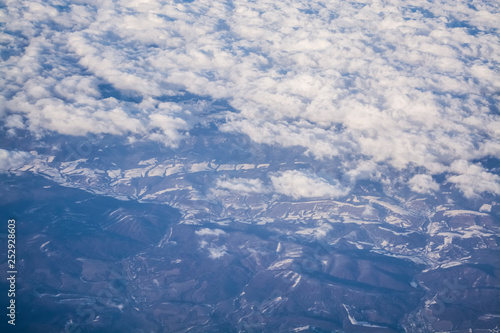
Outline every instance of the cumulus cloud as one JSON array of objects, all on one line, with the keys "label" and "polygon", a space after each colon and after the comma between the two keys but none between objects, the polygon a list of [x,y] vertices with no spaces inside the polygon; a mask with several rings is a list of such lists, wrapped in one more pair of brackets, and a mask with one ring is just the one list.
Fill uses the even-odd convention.
[{"label": "cumulus cloud", "polygon": [[424,194],[428,193],[432,193],[439,190],[439,184],[433,180],[433,178],[429,175],[421,174],[420,174],[413,176],[409,181],[410,189],[415,192]]},{"label": "cumulus cloud", "polygon": [[225,234],[227,233],[220,229],[214,229],[202,228],[204,229],[196,230],[195,233],[196,235],[201,236],[213,236],[217,237],[223,235],[227,235]]},{"label": "cumulus cloud", "polygon": [[0,171],[7,171],[11,169],[21,167],[32,158],[32,155],[26,152],[18,151],[6,150],[0,148]]},{"label": "cumulus cloud", "polygon": [[[185,136],[180,132],[183,130],[185,131],[189,129],[189,127],[186,121],[180,118],[175,118],[169,115],[161,114],[156,113],[149,115],[150,124],[150,128],[153,129],[153,133],[149,134],[149,138],[153,140],[169,144],[173,146],[177,146],[178,142]],[[159,132],[155,132],[156,129]]]},{"label": "cumulus cloud", "polygon": [[329,182],[325,179],[294,170],[289,170],[270,177],[274,190],[278,193],[293,197],[294,199],[309,198],[334,198],[343,196],[347,194],[348,190],[335,182]]},{"label": "cumulus cloud", "polygon": [[[7,51],[3,54],[5,66],[0,69],[0,88],[3,98],[0,111],[4,126],[9,129],[27,129],[34,133],[49,131],[71,135],[98,133],[133,136],[175,147],[187,136],[186,132],[202,118],[200,109],[169,107],[167,112],[159,106],[166,96],[180,95],[181,91],[227,100],[238,112],[229,114],[219,130],[247,135],[256,142],[287,147],[302,147],[306,153],[318,159],[341,158],[349,179],[376,178],[385,166],[404,171],[415,166],[425,170],[429,175],[450,172],[455,174],[449,180],[462,189],[470,183],[472,193],[497,189],[473,185],[475,176],[479,183],[489,177],[495,179],[488,171],[462,173],[452,164],[458,160],[471,161],[500,154],[500,117],[497,112],[500,83],[499,59],[500,43],[498,36],[500,8],[493,2],[479,1],[468,7],[467,2],[446,0],[439,3],[395,1],[357,2],[276,1],[266,0],[252,2],[237,0],[232,2],[203,0],[191,2],[163,1],[84,1],[63,5],[59,1],[7,0],[3,19],[6,32],[0,41]],[[425,182],[418,176],[410,185],[422,191],[433,190],[415,184]],[[111,86],[115,92],[108,97],[102,86]]]},{"label": "cumulus cloud", "polygon": [[480,165],[474,164],[464,160],[457,160],[451,166],[451,171],[457,174],[448,176],[447,181],[457,186],[463,193],[466,198],[473,198],[479,196],[482,192],[487,192],[495,194],[500,194],[500,176],[488,172],[482,167]]},{"label": "cumulus cloud", "polygon": [[228,190],[233,192],[246,193],[265,193],[269,191],[265,186],[261,180],[257,179],[236,178],[226,179],[228,178],[223,178],[216,181],[216,187],[220,189]]},{"label": "cumulus cloud", "polygon": [[[209,258],[213,259],[217,259],[222,257],[227,254],[227,249],[225,245],[219,246],[214,244],[210,244],[207,240],[201,240],[200,243],[200,248],[208,251]],[[226,235],[226,232],[220,229],[216,229],[202,228],[203,229],[195,230],[195,234],[200,237],[212,237],[212,240],[216,239],[220,236]]]},{"label": "cumulus cloud", "polygon": [[227,249],[225,245],[221,246],[213,246],[208,248],[209,254],[209,258],[214,259],[218,259],[226,255],[227,253]]},{"label": "cumulus cloud", "polygon": [[380,172],[378,164],[372,160],[368,160],[364,161],[344,161],[344,167],[347,171],[346,174],[349,178],[352,183],[354,183],[360,179],[366,179],[375,180],[381,177]]}]

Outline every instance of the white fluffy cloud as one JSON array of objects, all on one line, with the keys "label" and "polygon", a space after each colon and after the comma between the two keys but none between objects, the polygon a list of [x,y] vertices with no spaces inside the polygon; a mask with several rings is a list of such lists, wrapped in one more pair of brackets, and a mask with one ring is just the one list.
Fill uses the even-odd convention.
[{"label": "white fluffy cloud", "polygon": [[498,175],[487,172],[479,165],[470,163],[470,162],[463,160],[457,160],[451,166],[451,171],[457,174],[449,176],[447,180],[451,183],[455,184],[464,194],[468,198],[476,197],[482,193],[487,192],[496,194],[500,193],[500,178]]},{"label": "white fluffy cloud", "polygon": [[226,235],[226,234],[223,230],[219,229],[214,229],[202,228],[204,229],[196,230],[195,233],[196,235],[201,236],[213,236],[217,237],[222,235]]},{"label": "white fluffy cloud", "polygon": [[293,170],[289,170],[270,177],[275,192],[289,196],[295,199],[308,198],[334,198],[346,195],[349,191],[337,183],[331,183],[324,179],[313,175],[309,175],[299,171]]},{"label": "white fluffy cloud", "polygon": [[252,193],[265,193],[269,191],[264,185],[262,181],[258,179],[234,178],[230,179],[224,178],[222,179],[218,179],[216,183],[216,187],[220,189],[228,190],[233,192]]},{"label": "white fluffy cloud", "polygon": [[435,182],[431,176],[423,174],[419,174],[414,176],[409,180],[410,189],[415,192],[420,193],[432,193],[439,190],[439,184]]},{"label": "white fluffy cloud", "polygon": [[212,246],[208,248],[209,253],[209,257],[212,259],[218,259],[226,255],[227,253],[227,249],[225,245],[221,245],[223,246]]},{"label": "white fluffy cloud", "polygon": [[295,199],[312,198],[335,198],[349,194],[349,190],[342,186],[336,181],[330,181],[312,174],[294,170],[286,171],[269,174],[269,184],[265,185],[263,181],[259,179],[235,178],[221,178],[216,181],[216,195],[218,190],[227,190],[233,193],[243,194],[256,193],[263,194],[276,193],[288,196]]},{"label": "white fluffy cloud", "polygon": [[[368,176],[377,177],[384,165],[401,170],[414,166],[424,168],[429,175],[450,172],[456,174],[450,180],[468,195],[482,190],[500,194],[496,177],[488,172],[462,173],[452,164],[457,160],[471,161],[490,156],[500,156],[500,116],[493,111],[499,108],[500,74],[500,41],[498,37],[500,5],[489,1],[459,1],[443,0],[436,4],[418,0],[406,1],[379,0],[370,2],[258,1],[235,0],[231,2],[204,0],[187,3],[154,0],[132,1],[103,1],[81,0],[61,6],[61,1],[7,0],[2,18],[7,32],[0,41],[6,50],[4,65],[0,70],[0,88],[5,101],[1,115],[7,128],[26,128],[33,132],[48,131],[74,135],[97,133],[134,136],[174,146],[179,144],[196,121],[200,108],[161,108],[160,96],[177,95],[181,90],[200,95],[226,99],[239,112],[230,114],[220,130],[245,134],[257,142],[287,147],[298,146],[318,159],[336,158],[363,163],[365,167],[345,170],[351,179]],[[111,85],[123,98],[105,97],[101,88],[103,84]],[[416,184],[425,181],[418,176],[409,186],[422,191],[433,190]],[[479,183],[491,179],[492,186],[474,186],[476,176]],[[130,101],[139,95],[143,102]]]},{"label": "white fluffy cloud", "polygon": [[23,165],[31,159],[32,155],[26,152],[18,151],[5,150],[0,148],[0,172],[9,170],[13,168],[17,168]]}]

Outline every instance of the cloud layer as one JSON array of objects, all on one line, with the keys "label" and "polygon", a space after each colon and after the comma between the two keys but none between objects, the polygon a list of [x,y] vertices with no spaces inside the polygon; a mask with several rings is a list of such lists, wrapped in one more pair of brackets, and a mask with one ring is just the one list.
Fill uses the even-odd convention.
[{"label": "cloud layer", "polygon": [[[469,197],[485,192],[500,194],[499,178],[474,162],[484,157],[500,157],[500,39],[498,34],[500,5],[489,1],[413,1],[307,2],[295,0],[275,1],[196,1],[188,3],[172,1],[103,1],[82,0],[62,5],[57,1],[7,1],[2,17],[7,33],[2,36],[4,65],[1,70],[2,118],[6,129],[26,129],[38,134],[48,131],[72,135],[103,133],[157,141],[169,146],[178,146],[211,104],[179,104],[164,100],[183,91],[216,99],[227,99],[237,113],[227,113],[220,130],[247,135],[256,142],[287,147],[302,147],[306,153],[318,159],[338,158],[353,165],[344,171],[353,179],[379,173],[380,165],[402,170],[420,167],[426,174],[412,179],[409,186],[419,193],[437,190],[429,175],[449,173],[448,179]],[[114,92],[108,97],[103,87],[111,86]],[[370,168],[359,169],[360,163]]]}]

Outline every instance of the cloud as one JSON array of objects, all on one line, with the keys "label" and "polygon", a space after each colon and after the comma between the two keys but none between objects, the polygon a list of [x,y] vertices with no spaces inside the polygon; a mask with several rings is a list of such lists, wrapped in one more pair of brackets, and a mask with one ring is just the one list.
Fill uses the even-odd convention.
[{"label": "cloud", "polygon": [[481,193],[486,192],[498,195],[500,194],[500,176],[488,172],[482,167],[480,165],[474,164],[464,160],[457,160],[451,166],[451,171],[457,174],[448,176],[447,181],[457,186],[463,193],[466,198],[471,198],[478,197]]},{"label": "cloud", "polygon": [[201,236],[215,236],[217,237],[223,235],[227,235],[225,234],[227,233],[220,229],[214,229],[202,228],[204,229],[196,230],[195,233],[196,235]]},{"label": "cloud", "polygon": [[[209,258],[213,259],[217,259],[222,257],[227,254],[227,249],[225,245],[219,246],[213,244],[209,244],[208,240],[201,240],[200,243],[200,249],[207,249],[209,254]],[[195,233],[197,236],[204,237],[212,237],[217,238],[221,236],[227,235],[226,232],[220,229],[216,229],[202,228],[203,229],[196,230]]]},{"label": "cloud", "polygon": [[[115,101],[104,101],[82,107],[78,107],[71,103],[67,103],[60,99],[52,98],[43,98],[37,99],[34,103],[29,102],[29,97],[22,92],[20,92],[6,104],[10,110],[27,119],[26,126],[35,133],[39,133],[43,130],[47,130],[69,135],[85,135],[89,133],[121,135],[129,133],[137,133],[144,132],[143,125],[140,120],[131,116]],[[21,127],[17,123],[15,127]]]},{"label": "cloud", "polygon": [[431,176],[423,174],[419,174],[414,176],[409,180],[410,189],[415,192],[423,194],[429,194],[439,190],[439,184],[435,182]]},{"label": "cloud", "polygon": [[209,254],[209,258],[214,259],[218,259],[222,257],[227,254],[227,249],[225,245],[221,246],[213,246],[208,248]]},{"label": "cloud", "polygon": [[269,191],[264,185],[262,181],[258,179],[234,178],[229,179],[225,178],[216,180],[216,186],[217,188],[239,193],[265,193]]},{"label": "cloud", "polygon": [[270,184],[266,185],[261,179],[233,178],[219,178],[216,182],[216,189],[214,194],[221,195],[217,191],[221,189],[236,193],[241,193],[246,194],[251,193],[268,194],[277,193],[289,196],[295,199],[314,198],[334,198],[346,195],[350,191],[339,184],[336,181],[330,182],[313,174],[292,170],[269,174],[269,180]]},{"label": "cloud", "polygon": [[344,168],[348,170],[346,174],[350,179],[351,183],[355,183],[358,180],[362,179],[366,179],[375,180],[381,178],[379,167],[377,163],[372,160],[365,161],[344,161]]},{"label": "cloud", "polygon": [[148,135],[150,139],[164,143],[167,145],[177,146],[178,142],[185,136],[181,132],[181,130],[187,131],[189,127],[186,121],[180,118],[175,118],[168,115],[155,113],[150,115],[149,116],[150,123],[149,127],[154,130],[158,130],[158,132],[154,132]]},{"label": "cloud", "polygon": [[278,193],[289,196],[295,199],[310,198],[335,198],[343,196],[347,194],[349,190],[334,182],[328,182],[327,180],[314,175],[309,175],[299,171],[289,170],[270,177],[274,190]]},{"label": "cloud", "polygon": [[[160,104],[169,96],[180,95],[183,91],[216,99],[226,99],[237,112],[228,114],[219,130],[247,136],[257,143],[302,148],[305,153],[319,160],[340,159],[349,178],[377,177],[387,167],[402,171],[418,167],[428,174],[455,173],[453,180],[465,187],[467,182],[455,177],[484,179],[483,173],[461,174],[451,165],[458,160],[471,161],[500,154],[500,117],[497,112],[500,71],[497,65],[500,52],[498,6],[488,2],[479,2],[472,6],[463,6],[447,0],[436,4],[421,2],[410,5],[403,1],[380,1],[375,3],[335,2],[304,2],[297,0],[249,2],[237,0],[228,5],[225,1],[165,2],[152,0],[139,2],[119,0],[110,2],[82,1],[61,7],[59,2],[7,1],[4,27],[7,32],[0,42],[5,45],[4,64],[0,70],[0,88],[3,98],[0,116],[5,129],[26,129],[36,134],[51,132],[72,135],[95,133],[130,136],[178,147],[196,122],[203,122],[203,110],[187,107],[161,109]],[[471,188],[471,192],[495,190],[481,185]],[[111,86],[115,93],[110,96],[103,92],[103,86]]]},{"label": "cloud", "polygon": [[6,150],[0,148],[0,171],[4,172],[9,170],[15,168],[21,167],[31,159],[32,159],[32,155],[26,152],[18,151]]}]

